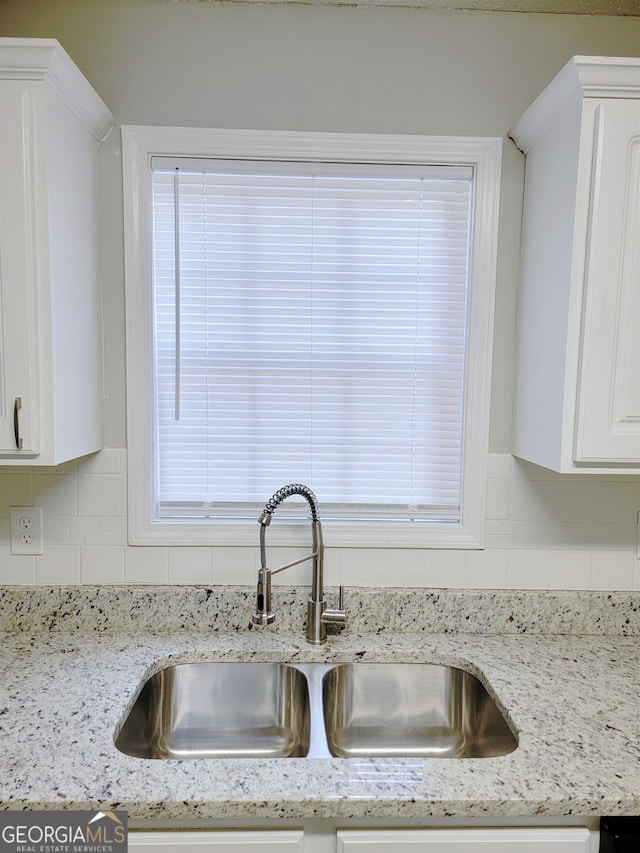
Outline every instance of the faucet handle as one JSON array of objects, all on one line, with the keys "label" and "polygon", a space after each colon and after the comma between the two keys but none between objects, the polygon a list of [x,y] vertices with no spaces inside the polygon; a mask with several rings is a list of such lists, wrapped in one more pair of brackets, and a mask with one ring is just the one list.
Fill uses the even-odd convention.
[{"label": "faucet handle", "polygon": [[344,607],[344,587],[342,584],[339,589],[339,608],[325,608],[321,615],[321,622],[326,625],[328,624],[340,627],[346,627],[346,613]]}]

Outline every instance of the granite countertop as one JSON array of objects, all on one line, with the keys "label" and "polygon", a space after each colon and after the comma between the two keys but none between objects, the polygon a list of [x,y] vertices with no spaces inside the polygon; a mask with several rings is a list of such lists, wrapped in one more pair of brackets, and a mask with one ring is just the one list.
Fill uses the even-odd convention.
[{"label": "granite countertop", "polygon": [[[148,607],[155,594],[134,592],[134,606],[128,592],[110,594],[110,607],[118,597],[122,613],[114,619],[101,593],[51,593],[45,619],[47,591],[26,594],[28,606],[14,589],[0,590],[0,611],[14,614],[3,623],[0,701],[0,809],[126,809],[130,819],[201,820],[330,817],[424,818],[429,817],[596,816],[640,813],[640,648],[636,597],[605,598],[570,604],[573,615],[596,607],[618,622],[617,633],[605,633],[600,620],[593,634],[543,634],[544,613],[539,613],[536,629],[521,622],[501,600],[500,633],[469,633],[469,613],[460,612],[447,632],[425,630],[425,625],[399,616],[398,623],[365,631],[361,621],[319,649],[307,644],[297,624],[298,600],[279,630],[249,630],[245,623],[206,618],[200,631],[186,625],[184,600],[179,603],[180,616],[158,624],[161,611]],[[114,748],[114,734],[137,690],[148,675],[166,663],[202,660],[371,661],[448,663],[468,668],[490,685],[507,712],[519,736],[519,747],[510,755],[485,759],[311,759],[147,760],[128,757]],[[201,606],[215,594],[199,589],[191,594]],[[470,595],[471,610],[482,614],[482,602]],[[557,613],[559,599],[547,596],[544,604]]]}]

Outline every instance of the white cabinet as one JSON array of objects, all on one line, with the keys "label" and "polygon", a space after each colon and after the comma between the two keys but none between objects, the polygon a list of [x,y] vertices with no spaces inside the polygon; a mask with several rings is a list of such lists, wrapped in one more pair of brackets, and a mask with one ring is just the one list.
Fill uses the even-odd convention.
[{"label": "white cabinet", "polygon": [[640,473],[640,59],[574,57],[525,113],[510,135],[526,156],[521,281],[518,312],[518,343],[513,453],[519,457],[559,472]]},{"label": "white cabinet", "polygon": [[325,832],[319,833],[317,824],[311,833],[305,835],[305,828],[285,830],[270,829],[258,830],[149,832],[133,831],[129,833],[128,848],[139,853],[247,853],[350,853],[484,853],[595,853],[598,846],[598,832],[582,827],[528,827],[389,829],[380,828],[331,830],[328,825]]},{"label": "white cabinet", "polygon": [[338,831],[337,853],[484,853],[571,853],[590,853],[590,832],[584,828],[544,828],[536,829],[481,828],[475,829]]},{"label": "white cabinet", "polygon": [[56,40],[0,38],[0,464],[53,465],[102,448],[102,346],[98,254],[99,201],[98,144],[114,124],[112,115]]},{"label": "white cabinet", "polygon": [[207,853],[281,853],[303,853],[303,830],[289,830],[239,831],[201,832],[129,832],[128,849],[141,853]]}]

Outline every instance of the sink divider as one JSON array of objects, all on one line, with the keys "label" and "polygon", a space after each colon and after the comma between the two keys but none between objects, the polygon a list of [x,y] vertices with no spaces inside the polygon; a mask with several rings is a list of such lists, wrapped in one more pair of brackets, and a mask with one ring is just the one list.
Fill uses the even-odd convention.
[{"label": "sink divider", "polygon": [[305,758],[331,758],[325,726],[323,708],[323,677],[335,664],[305,663],[290,663],[289,665],[301,671],[306,676],[308,687],[310,722],[309,741],[309,748]]}]

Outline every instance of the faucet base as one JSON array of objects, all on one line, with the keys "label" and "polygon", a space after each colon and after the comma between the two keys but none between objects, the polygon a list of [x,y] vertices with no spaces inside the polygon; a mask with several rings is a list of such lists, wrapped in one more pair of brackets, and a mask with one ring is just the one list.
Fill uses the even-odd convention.
[{"label": "faucet base", "polygon": [[306,638],[309,643],[318,645],[326,642],[327,638],[327,633],[325,624],[322,620],[322,616],[326,607],[326,601],[324,598],[318,601],[309,596],[307,604],[307,629]]}]

